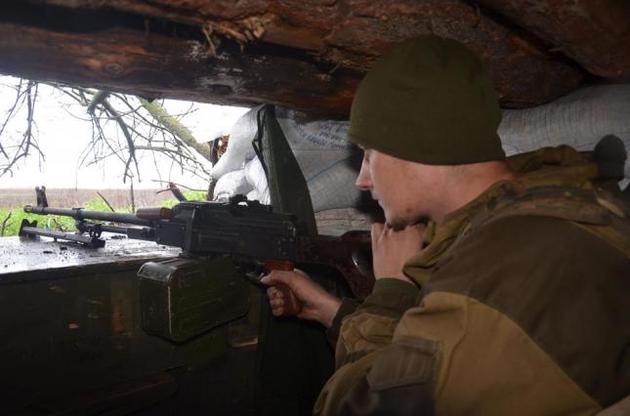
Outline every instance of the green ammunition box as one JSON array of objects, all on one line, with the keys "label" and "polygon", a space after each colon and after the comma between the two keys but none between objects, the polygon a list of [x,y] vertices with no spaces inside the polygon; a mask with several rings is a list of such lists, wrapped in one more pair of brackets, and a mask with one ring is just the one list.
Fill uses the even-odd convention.
[{"label": "green ammunition box", "polygon": [[183,342],[208,331],[220,325],[244,316],[249,308],[248,284],[244,278],[236,269],[232,261],[228,258],[198,259],[179,257],[159,262],[147,262],[138,270],[142,325],[146,332],[177,343]]}]

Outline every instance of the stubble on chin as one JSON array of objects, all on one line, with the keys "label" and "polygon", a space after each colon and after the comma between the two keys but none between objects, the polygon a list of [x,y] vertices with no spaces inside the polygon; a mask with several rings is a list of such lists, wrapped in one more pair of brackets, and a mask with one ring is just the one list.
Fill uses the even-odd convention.
[{"label": "stubble on chin", "polygon": [[407,222],[403,214],[405,213],[392,208],[391,206],[385,207],[379,199],[379,204],[383,209],[385,219],[385,223],[386,227],[395,231],[399,231],[405,228],[407,224]]},{"label": "stubble on chin", "polygon": [[420,216],[420,215],[412,218],[394,217],[390,219],[386,218],[386,226],[396,231],[400,231],[411,225],[426,224],[429,222],[429,218],[425,216]]},{"label": "stubble on chin", "polygon": [[406,223],[408,222],[401,220],[397,219],[393,219],[389,221],[386,221],[386,225],[387,227],[392,229],[395,231],[400,231],[406,228],[408,224]]}]

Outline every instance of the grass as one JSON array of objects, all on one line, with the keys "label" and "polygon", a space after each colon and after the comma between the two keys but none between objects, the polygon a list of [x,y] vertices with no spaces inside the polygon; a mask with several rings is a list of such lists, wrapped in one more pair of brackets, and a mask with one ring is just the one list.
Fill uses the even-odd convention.
[{"label": "grass", "polygon": [[[71,232],[76,231],[74,218],[69,217],[50,215],[45,216],[36,214],[24,213],[23,208],[5,209],[0,208],[0,236],[14,236],[18,235],[21,223],[25,219],[32,221],[37,221],[37,227]],[[84,203],[83,206],[86,210],[97,211],[112,212],[106,204],[101,198],[93,198]],[[183,192],[188,200],[205,200],[205,192]],[[170,199],[162,202],[161,206],[171,208],[179,202],[175,199]],[[131,207],[116,208],[116,212],[127,213],[131,213]]]},{"label": "grass", "polygon": [[[206,200],[207,193],[202,191],[185,191],[183,193],[187,200],[192,201],[202,201]],[[171,208],[176,205],[179,201],[175,199],[170,199],[162,201],[161,206]]]},{"label": "grass", "polygon": [[4,209],[0,209],[0,236],[14,236],[18,234],[21,224],[24,219],[31,221],[37,221],[37,226],[44,228],[68,231],[73,231],[76,229],[74,225],[74,219],[68,217],[52,216],[43,216],[34,214],[26,213],[21,209],[11,209],[13,210]]}]

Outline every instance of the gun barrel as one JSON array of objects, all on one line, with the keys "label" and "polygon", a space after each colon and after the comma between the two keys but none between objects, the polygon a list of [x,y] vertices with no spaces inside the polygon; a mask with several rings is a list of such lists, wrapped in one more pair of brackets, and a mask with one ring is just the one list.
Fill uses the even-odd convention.
[{"label": "gun barrel", "polygon": [[81,208],[57,208],[43,207],[27,205],[23,208],[25,212],[43,215],[56,215],[72,217],[79,221],[89,219],[122,223],[145,226],[151,226],[154,224],[151,220],[139,218],[133,214],[92,211],[85,210]]}]

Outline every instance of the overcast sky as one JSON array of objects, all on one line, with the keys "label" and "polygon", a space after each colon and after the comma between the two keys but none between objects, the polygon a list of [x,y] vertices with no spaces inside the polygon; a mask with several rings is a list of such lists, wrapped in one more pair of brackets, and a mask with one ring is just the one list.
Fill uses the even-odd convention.
[{"label": "overcast sky", "polygon": [[[78,168],[80,154],[87,146],[91,137],[91,125],[89,121],[80,120],[70,115],[66,108],[71,104],[72,100],[50,87],[41,84],[35,114],[38,143],[45,156],[41,162],[35,152],[25,161],[21,161],[13,170],[13,176],[6,174],[0,178],[0,188],[28,188],[43,184],[49,188],[126,188],[122,181],[124,166],[114,159],[94,166]],[[183,122],[198,139],[209,140],[220,130],[229,130],[230,126],[248,109],[237,107],[230,107],[207,104],[198,104],[198,111],[186,116]],[[142,182],[133,184],[137,188],[158,188],[161,186],[151,179],[158,179],[155,165],[151,157],[145,156],[139,159]],[[15,100],[15,91],[5,86],[17,82],[15,78],[0,76],[0,127],[4,121],[8,110]],[[163,180],[168,180],[204,189],[205,185],[187,175],[181,175],[177,169],[171,169],[171,163],[162,162],[159,166]],[[22,136],[25,123],[18,119],[19,123],[13,122],[0,138],[2,145]],[[167,100],[164,105],[171,114],[183,113],[190,107],[190,103],[172,100]],[[25,118],[26,114],[20,114],[18,118]]]}]

